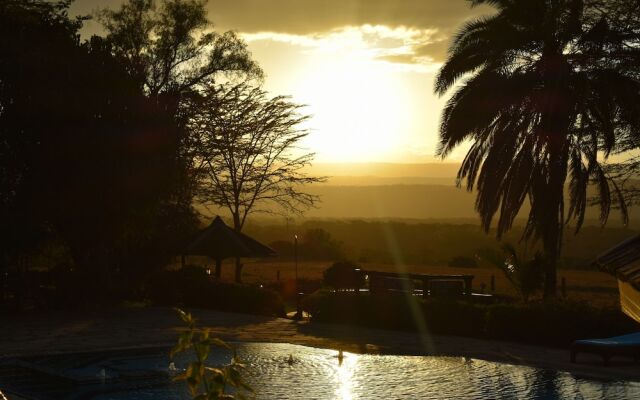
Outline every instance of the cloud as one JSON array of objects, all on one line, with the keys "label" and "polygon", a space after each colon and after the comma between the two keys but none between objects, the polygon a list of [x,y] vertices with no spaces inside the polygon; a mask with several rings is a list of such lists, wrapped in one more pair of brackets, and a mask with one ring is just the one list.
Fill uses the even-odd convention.
[{"label": "cloud", "polygon": [[360,39],[368,43],[369,47],[378,54],[378,59],[392,63],[425,65],[445,61],[451,37],[466,20],[491,12],[487,7],[469,8],[469,2],[460,0],[257,0],[209,0],[210,16],[220,28],[237,30],[244,33],[247,40],[265,40],[288,41],[294,44],[312,46],[320,41],[329,41],[336,36],[345,41],[346,33],[360,29]]},{"label": "cloud", "polygon": [[315,33],[304,35],[299,34],[268,32],[242,33],[243,38],[250,43],[269,41],[283,43],[301,48],[303,52],[319,54],[341,54],[371,61],[391,64],[395,70],[422,72],[432,72],[444,58],[448,41],[437,30],[400,27],[392,28],[380,25],[365,25],[361,26],[349,26],[323,33]]},{"label": "cloud", "polygon": [[381,57],[383,59],[390,62],[404,64],[423,64],[427,65],[432,64],[438,64],[444,62],[447,57],[447,52],[450,46],[450,38],[446,37],[435,38],[431,37],[424,41],[423,43],[412,46],[409,51],[397,54],[393,54]]},{"label": "cloud", "polygon": [[265,31],[305,35],[313,33],[320,33],[347,26],[380,25],[395,27],[401,26],[420,29],[436,29],[440,31],[454,29],[463,21],[469,18],[487,12],[487,8],[470,8],[468,2],[463,0],[233,0],[209,0],[210,17],[221,26],[249,33]]},{"label": "cloud", "polygon": [[[236,30],[252,40],[266,40],[289,41],[293,44],[311,46],[319,41],[338,37],[345,41],[345,33],[350,33],[369,43],[370,48],[379,50],[379,59],[404,64],[436,62],[444,61],[451,37],[465,20],[491,12],[489,7],[469,8],[469,1],[459,0],[232,0],[209,0],[208,5],[209,16],[220,30]],[[76,0],[72,7],[76,12],[88,13],[98,8],[118,7],[124,0]],[[359,28],[360,32],[352,33]]]}]

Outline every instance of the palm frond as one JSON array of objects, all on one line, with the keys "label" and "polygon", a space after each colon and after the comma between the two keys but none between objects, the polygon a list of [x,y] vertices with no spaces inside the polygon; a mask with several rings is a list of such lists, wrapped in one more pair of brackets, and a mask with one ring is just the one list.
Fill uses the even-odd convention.
[{"label": "palm frond", "polygon": [[437,154],[444,157],[454,148],[476,132],[481,132],[480,129],[491,125],[501,114],[512,108],[522,107],[536,83],[535,77],[530,74],[512,74],[508,75],[489,71],[484,71],[471,79],[452,96],[444,109],[440,129],[440,142]]}]

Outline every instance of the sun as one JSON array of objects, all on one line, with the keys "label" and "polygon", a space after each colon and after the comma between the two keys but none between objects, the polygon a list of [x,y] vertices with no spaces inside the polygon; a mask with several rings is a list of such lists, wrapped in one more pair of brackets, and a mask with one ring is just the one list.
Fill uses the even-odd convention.
[{"label": "sun", "polygon": [[406,96],[403,92],[403,87],[383,65],[364,58],[346,55],[343,57],[327,60],[306,72],[308,79],[300,85],[298,93],[304,103],[309,105],[308,110],[313,116],[309,123],[311,132],[305,145],[317,152],[321,161],[359,162],[386,158],[390,151],[402,146],[403,136],[399,133],[407,130],[410,119],[402,108]]}]

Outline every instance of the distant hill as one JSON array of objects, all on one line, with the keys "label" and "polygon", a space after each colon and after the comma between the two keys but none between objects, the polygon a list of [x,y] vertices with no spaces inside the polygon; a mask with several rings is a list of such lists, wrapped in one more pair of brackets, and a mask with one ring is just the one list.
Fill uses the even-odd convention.
[{"label": "distant hill", "polygon": [[333,177],[366,177],[389,178],[444,178],[449,179],[453,182],[459,167],[459,163],[433,162],[435,163],[413,164],[385,163],[321,163],[315,164],[308,169],[309,173],[317,175]]},{"label": "distant hill", "polygon": [[[452,185],[413,184],[391,184],[387,185],[359,186],[333,185],[320,185],[307,189],[312,193],[319,195],[322,201],[317,208],[310,210],[304,215],[308,218],[348,218],[381,219],[418,219],[443,220],[449,222],[460,220],[467,223],[471,221],[479,222],[475,207],[476,193],[469,193],[463,188],[458,188]],[[599,211],[596,207],[592,207],[587,212],[587,225],[598,225]],[[636,207],[631,209],[631,226],[640,226],[640,209]],[[618,212],[613,209],[608,223],[612,226],[621,226],[621,219]],[[527,217],[530,208],[526,202],[518,218],[523,219]]]},{"label": "distant hill", "polygon": [[[312,209],[305,213],[305,219],[396,219],[420,221],[426,220],[450,223],[463,223],[480,224],[475,208],[476,193],[469,193],[463,188],[455,187],[455,179],[459,163],[435,163],[423,164],[359,163],[315,164],[307,170],[310,174],[330,177],[326,183],[310,186],[307,191],[320,196],[321,202],[316,209]],[[587,225],[598,225],[599,210],[592,208],[587,213]],[[640,226],[640,209],[636,208],[631,209],[631,226]],[[610,226],[621,226],[619,215],[613,210],[610,217]],[[525,219],[530,208],[526,204],[518,217]],[[262,219],[259,215],[252,218]]]},{"label": "distant hill", "polygon": [[321,202],[318,208],[309,210],[305,215],[310,218],[400,218],[404,219],[459,218],[472,218],[476,216],[474,209],[474,195],[452,185],[417,185],[391,184],[389,185],[361,186],[337,186],[329,185],[312,187],[307,190],[320,196]]}]

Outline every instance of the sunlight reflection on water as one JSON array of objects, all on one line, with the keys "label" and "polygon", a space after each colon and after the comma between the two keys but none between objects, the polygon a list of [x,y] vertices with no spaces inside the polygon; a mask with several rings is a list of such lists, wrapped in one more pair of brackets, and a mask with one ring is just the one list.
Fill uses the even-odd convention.
[{"label": "sunlight reflection on water", "polygon": [[[576,378],[569,374],[529,367],[511,365],[458,357],[378,356],[345,353],[344,360],[340,366],[335,351],[283,344],[246,344],[239,353],[251,367],[249,378],[261,399],[340,399],[347,400],[381,398],[462,399],[617,399],[640,398],[640,384],[636,383],[590,381]],[[297,361],[293,364],[269,363],[269,359],[284,359],[283,354],[293,354]]]},{"label": "sunlight reflection on water", "polygon": [[[577,378],[567,373],[458,357],[396,356],[362,355],[346,353],[341,361],[336,351],[288,344],[260,343],[237,343],[237,354],[247,367],[244,373],[247,381],[256,390],[256,398],[280,400],[295,399],[341,400],[396,399],[565,399],[613,400],[640,398],[640,383],[618,382],[601,382]],[[169,375],[171,369],[167,351],[154,351],[144,353],[104,354],[44,357],[30,361],[42,366],[55,366],[70,373],[92,376],[102,368],[115,375],[133,371],[161,371]],[[65,399],[128,400],[185,400],[190,398],[183,383],[171,383],[166,379],[149,384],[137,383],[135,388],[122,386],[128,382],[107,382],[99,386],[85,385],[74,389]],[[231,354],[214,351],[210,362],[217,365],[229,362]],[[174,360],[175,371],[184,368],[188,361],[184,356]],[[32,398],[50,398],[36,396]]]}]

